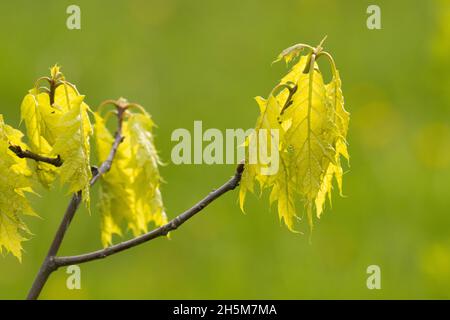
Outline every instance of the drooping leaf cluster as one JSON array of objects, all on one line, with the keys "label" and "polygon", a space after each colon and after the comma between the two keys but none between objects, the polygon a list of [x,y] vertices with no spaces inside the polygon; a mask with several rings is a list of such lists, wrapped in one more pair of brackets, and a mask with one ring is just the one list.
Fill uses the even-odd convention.
[{"label": "drooping leaf cluster", "polygon": [[[346,139],[349,121],[349,114],[345,109],[339,73],[331,56],[323,50],[321,44],[316,48],[300,44],[284,50],[279,56],[277,61],[283,59],[288,63],[300,55],[299,60],[272,91],[267,99],[256,97],[260,110],[260,115],[257,121],[255,133],[248,138],[247,145],[254,139],[258,140],[258,148],[268,148],[273,141],[270,135],[263,141],[257,133],[263,129],[276,129],[279,133],[279,169],[275,174],[267,175],[262,173],[266,164],[260,162],[250,163],[248,153],[240,189],[240,203],[242,210],[247,192],[255,192],[255,181],[261,190],[270,189],[270,204],[276,202],[279,216],[290,230],[295,231],[295,222],[299,217],[299,206],[304,208],[310,227],[313,227],[313,210],[320,219],[327,196],[331,200],[332,182],[334,177],[342,196],[342,186],[343,170],[341,164],[341,156],[349,160]],[[322,56],[327,58],[332,68],[332,78],[329,84],[325,82],[316,60]]]},{"label": "drooping leaf cluster", "polygon": [[[154,145],[152,130],[154,125],[150,115],[140,107],[138,112],[132,112],[130,107],[125,113],[122,125],[122,134],[124,138],[118,149],[110,170],[102,178],[100,192],[100,209],[102,221],[102,242],[105,247],[111,244],[113,234],[122,235],[124,226],[128,227],[135,236],[148,231],[148,225],[151,221],[157,226],[167,223],[167,217],[163,205],[160,189],[161,178],[158,168],[160,161]],[[100,113],[96,111],[94,129],[99,161],[105,161],[108,157],[114,138],[106,125],[107,115],[104,119]]]},{"label": "drooping leaf cluster", "polygon": [[70,194],[81,190],[84,201],[89,202],[89,183],[92,176],[90,168],[90,144],[89,140],[92,133],[91,125],[88,114],[89,108],[84,101],[84,96],[80,94],[74,85],[66,81],[58,66],[54,66],[51,70],[50,89],[44,88],[32,88],[24,98],[21,107],[21,119],[25,123],[30,150],[35,153],[49,157],[60,157],[63,164],[59,169],[50,164],[38,162],[34,164],[39,181],[46,187],[50,187],[58,175],[62,184],[67,184]]},{"label": "drooping leaf cluster", "polygon": [[[34,88],[30,89],[23,99],[21,106],[21,122],[25,125],[27,142],[23,141],[24,135],[18,130],[6,125],[0,114],[0,169],[2,173],[0,180],[0,251],[10,252],[21,261],[22,243],[32,235],[23,221],[23,215],[35,215],[25,195],[32,192],[40,184],[47,188],[51,187],[59,180],[61,185],[65,185],[69,194],[80,192],[88,210],[90,201],[90,187],[92,179],[90,138],[94,134],[89,115],[94,114],[97,146],[99,161],[105,161],[112,147],[114,138],[106,127],[104,118],[98,113],[93,113],[76,87],[65,79],[58,66],[50,68],[50,77],[38,78]],[[101,233],[102,243],[106,246],[112,244],[112,234],[122,234],[123,222],[136,235],[147,231],[149,221],[161,226],[167,220],[159,187],[161,179],[158,169],[159,161],[153,140],[152,130],[154,125],[150,116],[142,107],[135,105],[141,112],[125,111],[123,124],[121,124],[123,140],[119,147],[111,168],[101,179],[100,206],[102,218]],[[15,152],[17,150],[29,152],[42,158],[58,160],[51,163],[24,158]],[[41,86],[44,81],[48,86]]]},{"label": "drooping leaf cluster", "polygon": [[[70,193],[81,191],[84,201],[89,204],[89,183],[91,178],[90,163],[90,151],[89,138],[92,133],[91,125],[88,114],[89,108],[83,101],[85,96],[80,95],[75,86],[66,81],[58,66],[53,66],[50,71],[50,77],[43,77],[38,80],[34,88],[30,89],[23,99],[21,106],[21,119],[26,128],[27,138],[27,144],[22,141],[23,135],[20,131],[5,124],[2,115],[0,123],[0,169],[2,173],[0,187],[0,251],[3,247],[8,252],[12,252],[20,261],[22,249],[22,241],[28,239],[31,234],[20,216],[24,214],[35,215],[25,196],[25,192],[32,192],[38,181],[46,187],[50,187],[58,176],[62,184],[66,184]],[[19,148],[47,158],[59,158],[62,165],[58,167],[50,163],[31,161],[17,156],[10,148]],[[38,87],[43,81],[47,81],[49,87]]]}]

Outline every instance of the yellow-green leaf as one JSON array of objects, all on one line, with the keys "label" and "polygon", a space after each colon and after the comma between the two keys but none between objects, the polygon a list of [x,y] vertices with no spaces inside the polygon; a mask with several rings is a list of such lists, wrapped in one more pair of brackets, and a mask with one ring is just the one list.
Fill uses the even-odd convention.
[{"label": "yellow-green leaf", "polygon": [[[349,113],[345,110],[339,74],[330,55],[322,50],[321,44],[316,49],[306,45],[297,45],[283,51],[278,60],[284,59],[288,62],[302,54],[305,48],[309,50],[292,68],[271,93],[267,100],[259,99],[261,114],[257,122],[256,131],[265,128],[280,130],[279,153],[280,164],[278,172],[269,177],[262,174],[260,164],[250,164],[247,158],[240,189],[240,203],[242,209],[246,193],[254,190],[253,183],[258,180],[262,189],[271,188],[270,203],[278,202],[278,214],[290,230],[295,230],[294,225],[299,216],[298,211],[299,203],[304,209],[311,228],[313,224],[313,215],[314,207],[318,218],[322,213],[327,194],[331,204],[331,194],[333,177],[335,177],[341,194],[343,171],[339,156],[349,159],[346,138],[349,121]],[[334,77],[329,84],[325,83],[316,60],[322,56],[328,57]],[[278,119],[267,121],[267,112],[271,113],[270,119]]]},{"label": "yellow-green leaf", "polygon": [[[158,169],[159,160],[154,145],[152,133],[153,123],[148,114],[134,114],[127,111],[127,117],[123,124],[122,133],[124,139],[118,149],[110,170],[101,178],[100,199],[100,210],[102,221],[101,231],[102,235],[102,242],[105,247],[112,244],[112,234],[122,235],[123,224],[127,226],[135,236],[148,231],[148,225],[151,221],[157,226],[164,225],[167,221],[159,188],[161,178]],[[94,130],[98,156],[100,161],[104,161],[108,157],[113,141],[113,137],[105,125],[105,120],[96,112]]]},{"label": "yellow-green leaf", "polygon": [[26,240],[30,233],[28,229],[22,220],[21,216],[25,214],[28,215],[35,215],[25,196],[25,192],[33,192],[31,180],[29,179],[30,171],[27,167],[25,159],[18,159],[9,149],[9,143],[13,142],[17,145],[23,146],[21,139],[21,133],[17,130],[5,125],[2,115],[0,115],[0,171],[2,174],[0,176],[0,254],[4,248],[8,252],[10,252],[20,260],[22,256],[22,242]]},{"label": "yellow-green leaf", "polygon": [[92,176],[90,168],[90,147],[89,140],[92,130],[88,114],[88,110],[86,106],[82,104],[84,96],[76,96],[71,100],[70,110],[63,114],[59,120],[57,127],[57,137],[52,152],[54,156],[59,155],[64,163],[60,169],[60,176],[61,182],[68,185],[69,192],[73,193],[81,190],[83,194],[83,199],[89,204],[89,184]]}]

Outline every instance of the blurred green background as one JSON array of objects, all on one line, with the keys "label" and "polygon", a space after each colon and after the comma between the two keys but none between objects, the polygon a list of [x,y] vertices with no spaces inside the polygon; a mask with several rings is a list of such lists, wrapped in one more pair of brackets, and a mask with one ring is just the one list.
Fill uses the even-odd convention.
[{"label": "blurred green background", "polygon": [[[333,54],[342,77],[347,110],[352,114],[349,136],[351,165],[344,179],[345,199],[334,194],[333,209],[328,208],[316,226],[310,244],[307,236],[290,233],[278,220],[276,210],[268,208],[268,199],[249,196],[246,215],[237,206],[237,191],[227,194],[175,232],[170,240],[160,239],[106,259],[82,265],[82,290],[67,290],[65,268],[53,274],[40,297],[45,299],[110,298],[164,299],[231,298],[259,299],[350,298],[450,298],[450,129],[449,120],[450,90],[450,1],[323,1],[263,1],[259,0],[195,1],[170,0],[72,1],[16,1],[1,2],[0,109],[7,123],[18,127],[20,102],[37,77],[48,74],[49,66],[59,62],[68,80],[75,83],[93,108],[106,99],[123,96],[145,106],[159,126],[156,130],[156,142],[162,158],[168,165],[161,169],[166,182],[161,189],[169,217],[175,217],[233,174],[234,165],[174,165],[170,163],[171,133],[176,128],[193,129],[193,120],[202,120],[204,128],[249,128],[254,126],[258,111],[254,95],[266,96],[286,71],[284,63],[270,64],[281,50],[298,42],[315,45],[327,34],[325,48]],[[41,197],[32,197],[31,201],[42,219],[30,218],[26,221],[35,236],[24,244],[25,251],[21,265],[11,254],[0,259],[0,299],[24,298],[41,263],[68,201],[64,191],[56,188],[50,191],[40,190]],[[77,254],[100,248],[99,218],[94,199],[92,214],[83,209],[76,216],[60,251],[62,255]],[[366,268],[373,264],[381,266],[382,290],[368,290],[366,286]],[[366,9],[372,3],[381,7],[382,30],[368,30]],[[68,30],[66,9],[71,3],[81,6],[81,30]]]}]

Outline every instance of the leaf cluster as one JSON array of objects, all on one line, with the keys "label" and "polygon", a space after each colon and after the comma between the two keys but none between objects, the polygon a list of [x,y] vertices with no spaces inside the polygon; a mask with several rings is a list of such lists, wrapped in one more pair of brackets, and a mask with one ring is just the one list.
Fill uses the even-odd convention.
[{"label": "leaf cluster", "polygon": [[[270,189],[270,204],[276,202],[279,216],[290,230],[295,231],[295,221],[299,219],[298,206],[303,206],[310,226],[313,227],[313,211],[319,219],[323,211],[325,200],[328,196],[331,204],[332,181],[334,177],[342,196],[342,185],[343,171],[341,163],[341,156],[349,160],[346,139],[349,121],[349,114],[345,109],[339,73],[330,54],[324,51],[321,44],[315,48],[301,43],[283,51],[276,61],[284,59],[288,63],[298,57],[299,59],[265,99],[261,97],[256,98],[260,111],[255,132],[247,139],[247,146],[257,139],[259,147],[270,149],[271,143],[278,143],[279,161],[279,169],[274,175],[264,175],[264,170],[267,165],[259,159],[254,164],[250,161],[248,152],[240,189],[240,204],[243,211],[247,192],[255,192],[255,182],[261,190]],[[321,57],[325,57],[331,66],[333,77],[329,83],[325,83],[317,61]],[[270,135],[267,139],[261,139],[260,131],[273,129],[279,131],[279,141],[275,141]]]}]

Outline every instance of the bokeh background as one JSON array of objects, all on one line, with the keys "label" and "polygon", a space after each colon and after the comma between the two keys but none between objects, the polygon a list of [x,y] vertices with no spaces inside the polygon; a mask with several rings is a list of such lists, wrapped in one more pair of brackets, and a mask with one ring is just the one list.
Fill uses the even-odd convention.
[{"label": "bokeh background", "polygon": [[[237,206],[237,192],[227,194],[175,232],[170,240],[160,239],[106,259],[82,265],[82,290],[66,289],[66,269],[61,269],[52,275],[41,297],[47,299],[169,299],[242,298],[249,299],[450,298],[450,90],[450,1],[366,1],[362,0],[264,1],[259,0],[195,1],[170,0],[72,1],[1,1],[0,8],[0,110],[8,124],[19,126],[19,108],[22,98],[38,77],[47,74],[49,66],[59,63],[70,82],[74,82],[93,108],[103,100],[122,96],[145,106],[159,126],[156,130],[156,142],[162,158],[168,165],[160,169],[166,181],[162,189],[168,216],[174,217],[227,179],[235,171],[232,165],[175,165],[170,163],[171,133],[176,128],[193,129],[193,120],[202,120],[204,128],[249,128],[254,126],[258,111],[253,96],[266,96],[286,71],[284,63],[270,64],[281,50],[298,42],[315,45],[327,34],[326,49],[333,54],[342,77],[346,106],[352,115],[349,135],[351,166],[344,177],[345,199],[335,195],[332,209],[328,208],[316,226],[310,243],[307,236],[290,233],[278,220],[276,210],[268,208],[268,199],[250,196],[245,215]],[[21,265],[11,254],[0,258],[0,299],[24,299],[44,256],[68,201],[64,190],[55,187],[52,191],[39,190],[41,197],[32,197],[31,201],[42,219],[31,218],[26,221],[35,236],[24,244],[25,252]],[[94,201],[91,215],[83,209],[75,217],[60,253],[64,255],[76,254],[100,248],[99,216]],[[366,286],[366,267],[373,264],[380,265],[382,274],[382,290],[368,290]],[[380,5],[382,17],[382,30],[368,30],[366,9],[371,4]],[[81,6],[81,30],[68,30],[66,9],[71,3]]]}]

